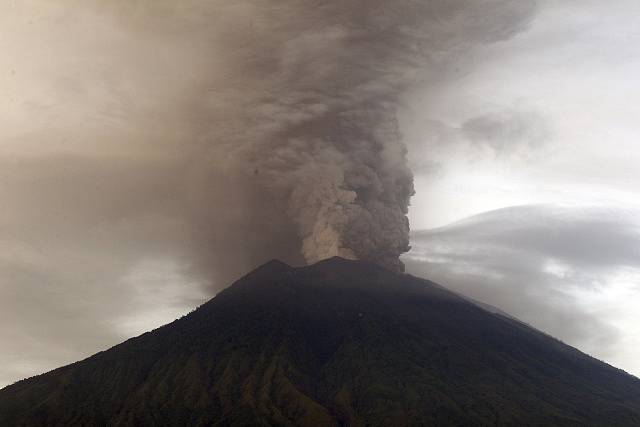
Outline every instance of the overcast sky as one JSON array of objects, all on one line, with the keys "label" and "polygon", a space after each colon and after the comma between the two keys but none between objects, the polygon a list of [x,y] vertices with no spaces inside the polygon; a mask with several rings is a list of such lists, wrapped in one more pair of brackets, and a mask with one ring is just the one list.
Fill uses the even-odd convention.
[{"label": "overcast sky", "polygon": [[[599,358],[640,376],[640,236],[640,153],[638,149],[640,106],[640,4],[635,1],[538,1],[536,6],[505,15],[500,40],[474,44],[457,35],[467,28],[463,20],[442,29],[458,42],[440,44],[442,60],[426,69],[402,101],[399,113],[401,131],[408,146],[416,193],[410,211],[413,250],[403,257],[410,273],[426,277],[505,311]],[[223,285],[209,286],[206,275],[190,261],[193,231],[181,219],[181,205],[189,205],[191,211],[210,222],[208,205],[191,200],[204,194],[198,191],[177,197],[190,160],[179,141],[209,132],[202,123],[209,113],[233,115],[225,98],[194,104],[205,86],[225,81],[226,75],[209,76],[221,54],[207,55],[208,43],[227,43],[228,39],[209,40],[208,21],[199,14],[188,15],[191,32],[179,27],[155,27],[147,22],[166,23],[172,7],[149,17],[145,7],[116,10],[81,6],[80,2],[29,1],[8,3],[0,22],[0,208],[0,386],[77,360],[181,316],[210,297]]]}]

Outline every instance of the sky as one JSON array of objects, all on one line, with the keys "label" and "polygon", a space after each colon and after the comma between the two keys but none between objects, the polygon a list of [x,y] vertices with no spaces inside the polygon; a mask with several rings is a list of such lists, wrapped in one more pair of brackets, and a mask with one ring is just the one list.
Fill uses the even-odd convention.
[{"label": "sky", "polygon": [[[403,136],[415,189],[409,210],[411,250],[402,257],[409,273],[425,277],[498,308],[608,363],[640,376],[640,316],[635,308],[640,296],[640,177],[638,140],[640,45],[638,2],[561,1],[489,0],[482,2],[443,2],[419,16],[429,29],[410,33],[419,48],[407,51],[404,35],[390,43],[375,31],[364,35],[364,45],[352,45],[342,23],[308,33],[309,22],[330,18],[335,10],[312,12],[302,20],[297,9],[263,10],[250,1],[228,6],[191,1],[184,8],[172,2],[49,2],[7,2],[0,24],[0,228],[0,386],[85,357],[188,313],[251,267],[276,256],[293,262],[291,230],[318,229],[318,222],[304,220],[308,211],[291,204],[284,213],[278,201],[300,181],[317,181],[338,162],[345,177],[340,186],[363,185],[366,175],[352,157],[336,158],[324,133],[301,134],[297,129],[310,118],[345,104],[355,112],[369,105],[376,114],[352,119],[339,130],[360,137],[362,128],[373,127],[372,138]],[[393,163],[391,176],[406,176],[399,146],[379,142],[390,150],[374,163],[384,169]],[[321,237],[352,223],[328,216]],[[384,27],[389,11],[380,6],[367,23]],[[359,65],[379,62],[395,66],[362,72]],[[259,174],[273,184],[257,187],[246,183]],[[285,143],[262,142],[270,134],[287,136]],[[330,82],[334,86],[321,96],[310,90]],[[340,49],[358,52],[368,48],[375,52],[346,57]],[[330,63],[354,64],[336,74]],[[422,50],[427,59],[407,61]],[[403,200],[394,200],[390,206],[401,211]],[[368,84],[350,89],[360,79]]]},{"label": "sky", "polygon": [[542,2],[530,29],[507,41],[479,49],[430,87],[438,93],[415,91],[402,118],[417,176],[411,214],[413,250],[406,256],[409,272],[430,278],[464,294],[493,305],[593,356],[640,376],[640,316],[636,307],[640,298],[640,167],[640,130],[638,126],[640,89],[634,76],[640,72],[640,33],[637,26],[639,3],[622,1],[608,3],[585,1],[577,8],[573,2]]}]

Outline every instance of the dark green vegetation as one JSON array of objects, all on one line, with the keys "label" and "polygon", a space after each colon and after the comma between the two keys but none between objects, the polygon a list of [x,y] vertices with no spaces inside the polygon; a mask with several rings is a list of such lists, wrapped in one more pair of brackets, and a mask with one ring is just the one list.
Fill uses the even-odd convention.
[{"label": "dark green vegetation", "polygon": [[294,426],[401,426],[405,425],[480,426],[640,426],[640,384],[639,380],[513,320],[486,311],[425,280],[393,273],[369,264],[334,258],[306,268],[292,268],[275,260],[259,268],[186,317],[75,364],[15,384],[0,391],[0,426]]}]

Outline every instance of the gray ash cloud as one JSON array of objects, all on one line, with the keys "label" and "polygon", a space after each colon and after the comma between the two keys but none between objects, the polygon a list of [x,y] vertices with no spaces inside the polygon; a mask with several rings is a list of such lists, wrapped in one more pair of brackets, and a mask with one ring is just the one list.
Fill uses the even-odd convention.
[{"label": "gray ash cloud", "polygon": [[[242,250],[265,252],[291,260],[299,254],[308,263],[336,255],[373,261],[395,269],[404,269],[398,257],[409,249],[408,207],[413,191],[413,177],[407,162],[407,152],[399,130],[396,113],[403,96],[411,86],[451,56],[462,53],[473,44],[493,42],[509,37],[526,26],[534,10],[533,2],[499,1],[413,1],[375,2],[358,0],[334,2],[287,1],[267,6],[257,2],[242,2],[242,10],[228,26],[225,40],[234,40],[221,51],[228,78],[218,95],[224,107],[238,113],[219,129],[212,127],[205,174],[214,175],[210,180],[226,182],[240,192],[257,195],[248,199],[231,197],[223,190],[216,206],[234,212],[228,232],[215,230],[218,242],[240,239],[248,243]],[[258,236],[252,226],[246,235],[236,233],[252,221],[262,223]]]}]

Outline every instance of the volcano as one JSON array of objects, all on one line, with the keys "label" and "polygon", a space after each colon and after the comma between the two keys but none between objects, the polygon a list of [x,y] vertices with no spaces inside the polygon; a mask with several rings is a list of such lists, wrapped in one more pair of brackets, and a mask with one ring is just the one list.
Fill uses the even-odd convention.
[{"label": "volcano", "polygon": [[365,262],[334,258],[306,267],[295,268],[274,260],[253,271],[185,317],[78,362],[0,389],[0,426],[455,426],[640,426],[640,381],[510,317],[487,310],[427,280],[393,272]]}]

